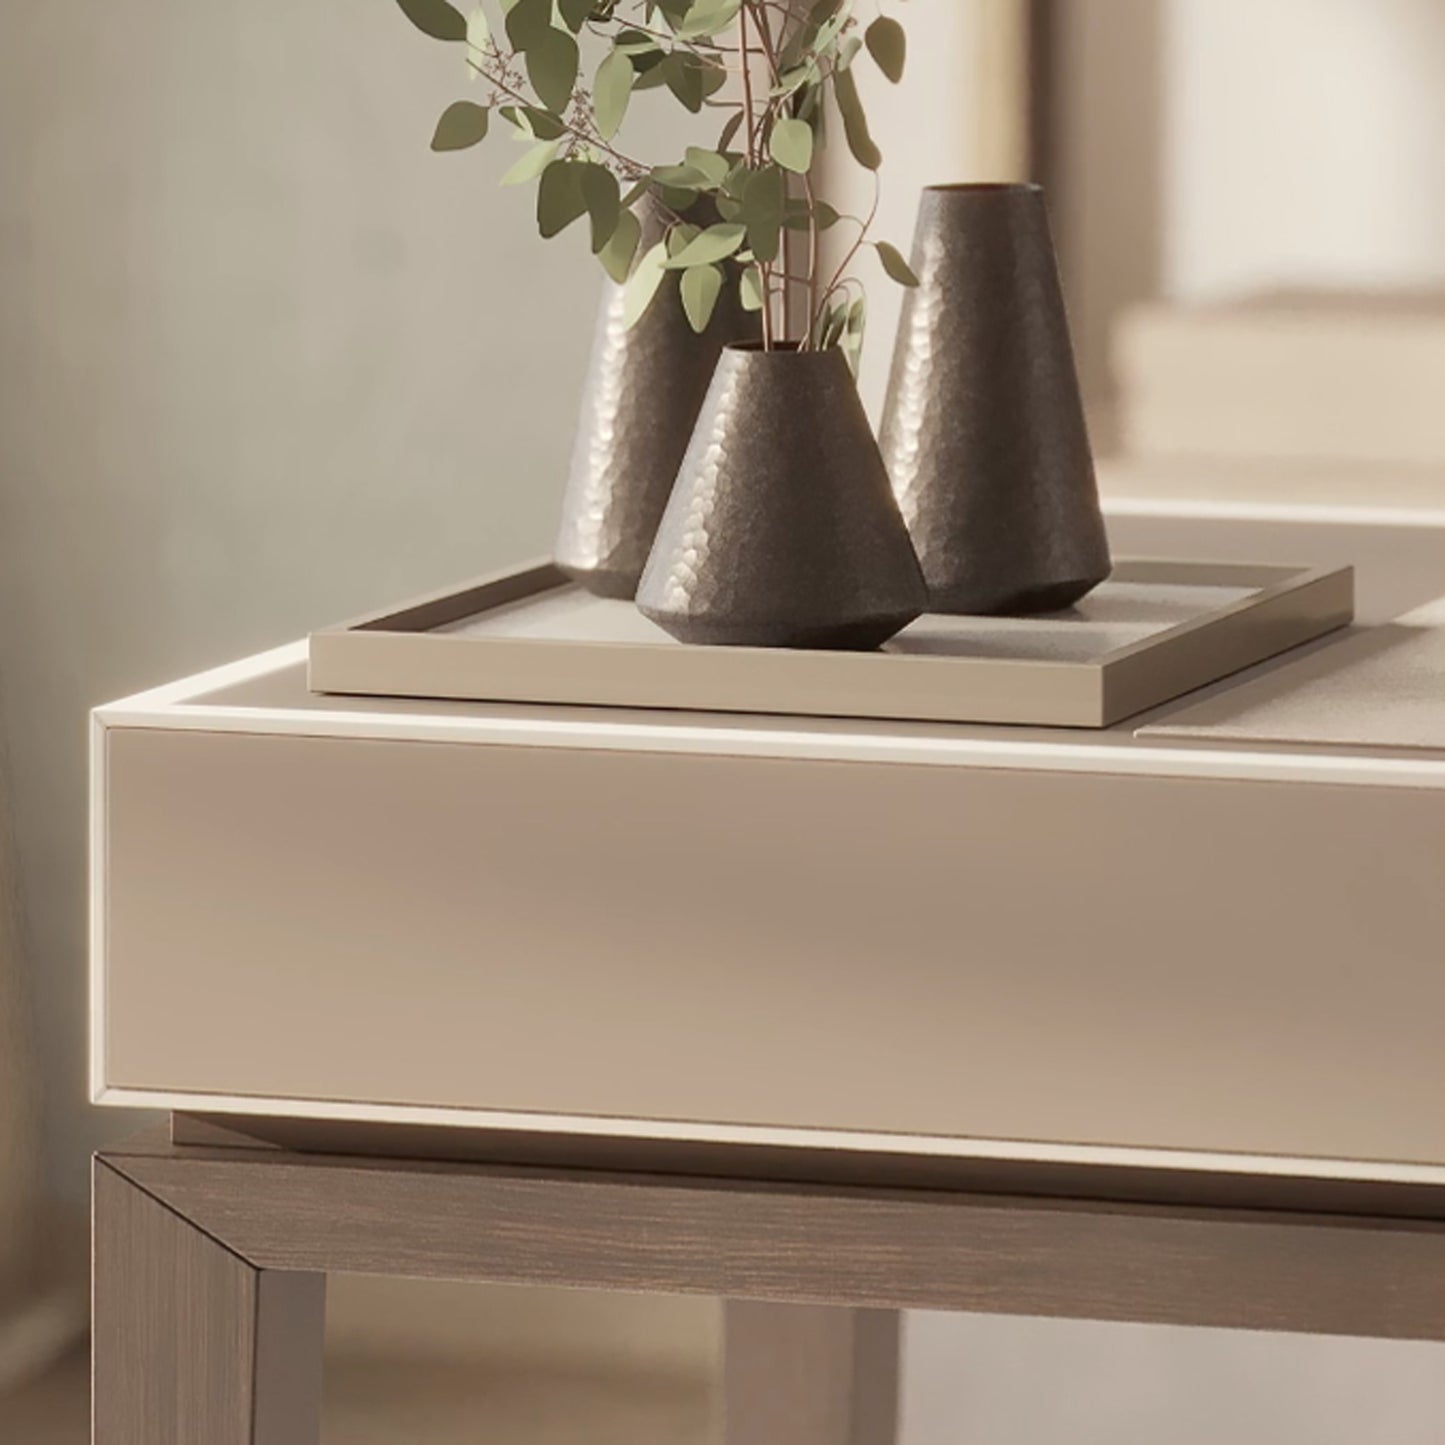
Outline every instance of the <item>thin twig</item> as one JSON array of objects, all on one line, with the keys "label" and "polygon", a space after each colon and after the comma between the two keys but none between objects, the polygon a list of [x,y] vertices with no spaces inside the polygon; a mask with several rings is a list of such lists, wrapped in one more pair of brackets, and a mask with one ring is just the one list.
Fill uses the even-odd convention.
[{"label": "thin twig", "polygon": [[[742,61],[742,85],[745,120],[747,162],[750,169],[755,166],[758,158],[751,69],[751,55],[749,43],[749,29],[750,7],[749,0],[744,0],[738,14],[739,49]],[[759,261],[763,304],[761,317],[764,349],[770,352],[773,348],[772,283],[772,266]]]},{"label": "thin twig", "polygon": [[874,194],[872,204],[867,218],[861,222],[859,235],[833,275],[823,293],[819,305],[819,313],[844,277],[861,250],[876,218],[879,209],[881,190],[878,172],[872,172],[874,183]]}]

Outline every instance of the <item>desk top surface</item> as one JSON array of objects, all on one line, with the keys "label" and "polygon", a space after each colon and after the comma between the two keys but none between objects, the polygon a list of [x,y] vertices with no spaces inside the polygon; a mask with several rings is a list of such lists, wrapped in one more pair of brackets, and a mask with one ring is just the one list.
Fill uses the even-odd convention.
[{"label": "desk top surface", "polygon": [[714,753],[1072,771],[1235,776],[1445,787],[1445,625],[1445,607],[1434,624],[1351,628],[1113,727],[1099,730],[1004,727],[329,696],[312,693],[306,685],[305,643],[299,643],[112,704],[96,712],[102,727],[140,727],[631,751]]},{"label": "desk top surface", "polygon": [[[1317,517],[1306,507],[1290,521],[1197,518],[1173,522],[1157,497],[1146,498],[1131,510],[1116,497],[1110,504],[1111,526],[1132,550],[1160,547],[1185,557],[1358,563],[1362,623],[1107,729],[1055,729],[352,697],[313,694],[306,685],[306,643],[293,644],[120,700],[96,711],[101,728],[125,726],[603,749],[672,751],[1077,771],[1290,778],[1432,787],[1445,785],[1445,601],[1417,609],[1445,577],[1445,512],[1422,531],[1395,499],[1389,525]],[[1405,618],[1386,622],[1402,606],[1417,608]]]}]

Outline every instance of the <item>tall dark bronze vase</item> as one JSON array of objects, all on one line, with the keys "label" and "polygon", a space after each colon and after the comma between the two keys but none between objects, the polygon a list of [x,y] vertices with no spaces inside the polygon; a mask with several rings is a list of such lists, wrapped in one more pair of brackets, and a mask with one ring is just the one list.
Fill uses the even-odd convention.
[{"label": "tall dark bronze vase", "polygon": [[[587,590],[604,597],[632,598],[723,346],[759,336],[759,318],[742,310],[735,285],[725,287],[707,332],[698,336],[687,322],[675,285],[659,296],[630,331],[623,328],[624,287],[608,282],[601,303],[554,555],[559,567]],[[641,253],[661,239],[664,223],[644,202]]]},{"label": "tall dark bronze vase", "polygon": [[637,598],[640,611],[675,637],[689,643],[769,647],[875,649],[926,609],[924,583],[849,366],[841,351],[763,350],[755,345],[730,347],[723,353],[643,576]]},{"label": "tall dark bronze vase", "polygon": [[936,186],[924,192],[912,262],[921,284],[905,301],[881,434],[883,454],[927,580],[932,611],[959,614],[1033,613],[1070,607],[1109,575],[1111,563],[1043,191],[1032,184]]}]

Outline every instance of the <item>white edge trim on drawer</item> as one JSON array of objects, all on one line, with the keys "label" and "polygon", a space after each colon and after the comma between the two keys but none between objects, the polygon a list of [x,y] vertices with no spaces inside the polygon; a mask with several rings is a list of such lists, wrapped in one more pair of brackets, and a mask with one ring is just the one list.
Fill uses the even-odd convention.
[{"label": "white edge trim on drawer", "polygon": [[1445,1165],[1435,1165],[1099,1145],[858,1132],[827,1129],[715,1124],[630,1118],[621,1119],[469,1109],[151,1091],[128,1088],[102,1088],[93,1101],[106,1106],[348,1122],[566,1134],[625,1139],[884,1154],[920,1157],[1145,1168],[1365,1182],[1445,1185]]},{"label": "white edge trim on drawer", "polygon": [[861,723],[841,732],[789,725],[751,726],[730,717],[718,723],[682,721],[688,714],[669,714],[669,721],[608,720],[605,709],[589,710],[584,717],[515,717],[503,712],[471,715],[220,706],[188,701],[305,661],[307,643],[303,641],[100,707],[93,712],[97,727],[483,744],[602,751],[700,754],[920,765],[969,765],[988,769],[1349,784],[1432,789],[1445,788],[1445,758],[1370,753],[1348,754],[1192,744],[1136,744],[1124,736],[1090,732],[1086,741],[966,736],[941,725],[936,731],[896,731],[887,722],[868,732]]}]

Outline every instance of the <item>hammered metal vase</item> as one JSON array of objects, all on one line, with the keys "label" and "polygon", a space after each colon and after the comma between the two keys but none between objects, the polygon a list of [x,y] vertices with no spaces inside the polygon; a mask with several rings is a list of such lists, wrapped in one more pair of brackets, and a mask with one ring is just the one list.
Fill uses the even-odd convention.
[{"label": "hammered metal vase", "polygon": [[[708,329],[699,336],[687,322],[675,285],[659,296],[630,331],[623,326],[624,287],[609,282],[601,302],[555,550],[556,565],[584,588],[602,597],[632,598],[723,346],[759,336],[759,318],[742,310],[735,285],[725,286]],[[656,210],[643,205],[641,254],[662,238],[665,227]]]},{"label": "hammered metal vase", "polygon": [[912,259],[920,284],[905,300],[881,432],[883,454],[927,580],[931,611],[958,614],[1033,613],[1067,608],[1109,576],[1111,563],[1043,191],[1032,184],[934,186],[923,197]]},{"label": "hammered metal vase", "polygon": [[749,344],[724,350],[638,590],[639,610],[673,636],[693,644],[866,650],[876,648],[926,610],[925,585],[849,367],[842,351],[765,350]]}]

